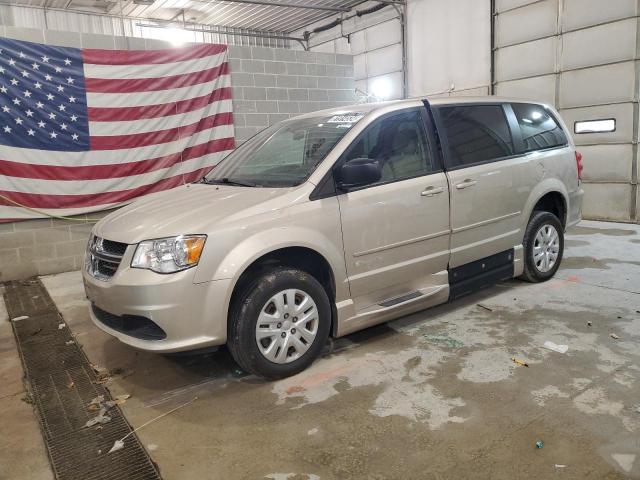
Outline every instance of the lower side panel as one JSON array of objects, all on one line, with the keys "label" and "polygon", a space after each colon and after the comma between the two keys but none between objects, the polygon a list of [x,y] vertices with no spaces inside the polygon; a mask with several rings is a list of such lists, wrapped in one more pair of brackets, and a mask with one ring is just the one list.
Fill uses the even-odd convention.
[{"label": "lower side panel", "polygon": [[510,249],[505,251],[449,270],[450,300],[455,299],[499,282],[513,278],[514,274],[514,249]]}]

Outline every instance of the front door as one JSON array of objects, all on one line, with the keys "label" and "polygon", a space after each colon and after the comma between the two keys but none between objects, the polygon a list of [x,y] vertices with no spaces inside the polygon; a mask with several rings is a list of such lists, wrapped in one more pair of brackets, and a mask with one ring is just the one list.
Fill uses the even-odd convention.
[{"label": "front door", "polygon": [[447,180],[427,140],[422,108],[414,108],[385,115],[368,126],[345,153],[338,164],[360,158],[377,159],[382,166],[382,177],[379,182],[338,195],[342,224],[346,265],[351,293],[357,312],[372,306],[392,304],[394,299],[446,283],[446,270],[449,257],[449,197]]}]

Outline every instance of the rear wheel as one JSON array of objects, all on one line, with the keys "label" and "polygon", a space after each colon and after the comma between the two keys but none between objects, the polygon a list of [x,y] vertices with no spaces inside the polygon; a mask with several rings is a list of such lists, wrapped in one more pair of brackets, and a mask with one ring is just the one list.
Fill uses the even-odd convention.
[{"label": "rear wheel", "polygon": [[330,305],[328,297],[323,287],[314,277],[303,271],[291,268],[276,268],[262,274],[244,288],[234,303],[229,321],[228,347],[234,358],[242,368],[249,372],[268,378],[280,378],[292,375],[304,370],[321,352],[328,338],[330,327]]},{"label": "rear wheel", "polygon": [[563,230],[561,222],[554,214],[544,211],[535,211],[532,216],[525,232],[523,244],[525,258],[522,278],[530,282],[540,282],[548,280],[555,274],[559,267],[563,256],[564,242]]}]

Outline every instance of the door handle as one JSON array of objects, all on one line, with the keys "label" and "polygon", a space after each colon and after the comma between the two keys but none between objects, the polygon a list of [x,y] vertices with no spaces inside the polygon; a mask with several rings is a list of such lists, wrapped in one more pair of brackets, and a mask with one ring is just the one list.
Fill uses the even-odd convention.
[{"label": "door handle", "polygon": [[470,179],[465,179],[462,183],[456,184],[456,188],[458,189],[462,189],[474,186],[475,184],[476,186],[477,181]]},{"label": "door handle", "polygon": [[434,196],[438,194],[443,193],[444,189],[443,187],[436,187],[430,186],[426,188],[419,194],[422,196],[429,197]]}]

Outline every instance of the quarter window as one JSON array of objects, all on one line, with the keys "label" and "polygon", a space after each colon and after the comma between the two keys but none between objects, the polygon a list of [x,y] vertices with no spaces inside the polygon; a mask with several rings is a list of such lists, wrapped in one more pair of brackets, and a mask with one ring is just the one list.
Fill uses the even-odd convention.
[{"label": "quarter window", "polygon": [[447,140],[451,167],[463,166],[491,161],[514,154],[514,148],[509,127],[503,109],[501,105],[460,105],[462,106],[439,107],[441,121],[444,128]]},{"label": "quarter window", "polygon": [[564,132],[552,115],[543,107],[539,105],[519,103],[521,104],[511,104],[521,130],[525,152],[548,148],[563,146],[567,145],[567,138]]},{"label": "quarter window", "polygon": [[344,161],[348,162],[355,159],[366,158],[378,160],[382,169],[382,175],[380,183],[385,183],[423,175],[436,170],[436,166],[426,143],[426,136],[420,111],[416,110],[395,114],[376,121],[369,126],[347,152]]}]

